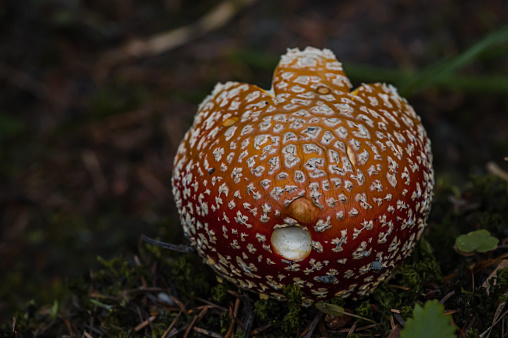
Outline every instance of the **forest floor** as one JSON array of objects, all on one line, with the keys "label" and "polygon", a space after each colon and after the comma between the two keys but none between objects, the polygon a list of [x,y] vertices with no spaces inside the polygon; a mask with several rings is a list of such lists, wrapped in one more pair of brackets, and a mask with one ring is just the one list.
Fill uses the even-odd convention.
[{"label": "forest floor", "polygon": [[[205,335],[207,329],[221,334],[238,331],[248,322],[251,335],[308,334],[312,324],[315,334],[388,334],[410,315],[414,303],[447,297],[443,303],[464,335],[473,336],[490,328],[500,301],[487,296],[482,285],[506,256],[508,232],[507,162],[508,146],[508,2],[502,0],[472,1],[433,0],[427,1],[387,0],[325,1],[281,0],[196,1],[170,0],[150,2],[120,1],[8,1],[0,10],[0,331],[4,336],[117,335],[159,336],[163,333]],[[140,240],[141,233],[168,242],[183,241],[169,181],[176,148],[190,126],[197,107],[217,82],[236,80],[269,89],[273,70],[286,48],[309,46],[332,49],[356,87],[364,82],[392,82],[416,109],[432,141],[437,192],[425,239],[398,275],[377,294],[360,303],[339,304],[377,322],[375,326],[360,320],[334,323],[315,309],[304,311],[290,302],[258,301],[255,296],[218,282],[192,255],[179,255],[149,246]],[[452,250],[456,237],[483,227],[501,241],[498,250],[466,257]],[[498,315],[500,320],[490,337],[505,335],[508,321]],[[390,292],[390,285],[398,285],[404,292]],[[419,266],[415,260],[423,257],[428,267]],[[397,317],[391,308],[403,313]],[[300,318],[299,326],[290,320]]]}]

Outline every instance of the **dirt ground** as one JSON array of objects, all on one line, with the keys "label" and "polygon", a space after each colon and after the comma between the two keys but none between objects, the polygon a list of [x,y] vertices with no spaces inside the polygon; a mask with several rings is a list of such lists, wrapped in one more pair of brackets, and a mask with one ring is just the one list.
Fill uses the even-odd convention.
[{"label": "dirt ground", "polygon": [[[274,67],[287,48],[311,46],[331,49],[350,75],[355,86],[373,80],[403,85],[440,60],[459,55],[492,33],[503,29],[508,21],[508,0],[340,1],[267,0],[207,1],[160,0],[156,1],[112,0],[108,1],[7,0],[0,7],[0,276],[0,321],[10,319],[13,309],[31,299],[46,303],[58,294],[66,278],[84,273],[96,265],[97,256],[109,257],[133,250],[143,234],[170,242],[178,237],[179,231],[170,185],[173,158],[178,144],[191,123],[198,104],[217,83],[232,80],[253,83],[269,89]],[[506,37],[503,42],[494,44],[454,71],[435,75],[426,87],[406,90],[407,98],[421,116],[433,144],[436,179],[462,185],[470,174],[485,173],[489,162],[495,163],[502,171],[508,168],[508,88],[508,45]]]}]

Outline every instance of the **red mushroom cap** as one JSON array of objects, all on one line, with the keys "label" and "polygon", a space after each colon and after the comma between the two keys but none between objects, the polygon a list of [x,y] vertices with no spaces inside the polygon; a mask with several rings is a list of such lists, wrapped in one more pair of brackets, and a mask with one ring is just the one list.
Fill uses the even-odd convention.
[{"label": "red mushroom cap", "polygon": [[292,283],[300,286],[308,302],[337,296],[356,297],[368,294],[409,254],[424,230],[432,196],[433,178],[430,144],[419,118],[409,104],[398,95],[394,87],[379,83],[361,86],[351,93],[351,85],[339,63],[331,51],[307,47],[304,51],[291,49],[282,57],[274,75],[272,91],[265,91],[253,85],[233,82],[218,85],[200,106],[193,125],[181,143],[176,156],[173,177],[173,192],[185,233],[198,252],[215,271],[238,286],[281,298],[281,287]]}]

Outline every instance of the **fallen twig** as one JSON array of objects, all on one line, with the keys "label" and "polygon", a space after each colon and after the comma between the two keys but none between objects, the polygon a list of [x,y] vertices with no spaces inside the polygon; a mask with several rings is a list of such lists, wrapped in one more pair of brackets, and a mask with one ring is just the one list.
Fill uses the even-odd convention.
[{"label": "fallen twig", "polygon": [[351,327],[348,332],[347,337],[350,337],[355,330],[357,326],[358,321],[355,321]]},{"label": "fallen twig", "polygon": [[451,322],[452,324],[456,329],[459,333],[462,338],[466,338],[466,336],[464,332],[455,322],[453,319],[453,317],[451,317]]},{"label": "fallen twig", "polygon": [[141,238],[141,239],[148,243],[152,245],[179,252],[184,253],[188,253],[195,252],[195,249],[191,246],[190,246],[183,244],[178,245],[164,242],[153,239],[143,234],[142,233]]},{"label": "fallen twig", "polygon": [[248,298],[245,294],[241,297],[244,301],[244,310],[245,316],[242,322],[243,330],[244,337],[249,337],[250,335],[251,328],[255,317],[253,311],[252,313],[252,308]]},{"label": "fallen twig", "polygon": [[195,299],[208,305],[210,305],[222,311],[226,312],[228,311],[227,309],[223,307],[213,303],[205,299],[199,297],[195,297]]},{"label": "fallen twig", "polygon": [[151,316],[139,324],[134,328],[134,331],[137,332],[143,329],[144,328],[156,319],[157,316],[155,315],[153,315]]},{"label": "fallen twig", "polygon": [[440,304],[444,304],[449,298],[455,294],[455,291],[452,291],[450,292],[443,297],[439,302]]},{"label": "fallen twig", "polygon": [[508,267],[508,259],[503,259],[505,260],[500,261],[498,265],[496,267],[483,283],[481,287],[485,287],[487,291],[487,294],[489,294],[490,290],[490,283],[493,277],[497,276],[497,273],[499,269],[506,268]]},{"label": "fallen twig", "polygon": [[223,336],[215,332],[208,330],[203,329],[198,327],[194,327],[193,330],[201,334],[203,334],[211,337],[218,338],[223,338]]},{"label": "fallen twig", "polygon": [[319,311],[314,318],[309,327],[307,331],[303,333],[306,335],[303,337],[307,338],[310,338],[315,329],[323,315],[324,314],[320,311]]},{"label": "fallen twig", "polygon": [[162,338],[170,337],[169,336],[171,331],[175,325],[176,323],[183,311],[183,307],[173,320],[169,327],[166,330],[162,336]]},{"label": "fallen twig", "polygon": [[508,181],[508,173],[502,169],[500,168],[498,164],[492,161],[491,161],[486,164],[486,168],[488,172],[492,174],[497,176],[506,181]]},{"label": "fallen twig", "polygon": [[239,308],[240,303],[240,299],[238,298],[236,298],[234,305],[233,307],[233,304],[231,304],[229,312],[229,314],[231,321],[230,325],[227,332],[225,336],[227,338],[234,336],[233,333],[234,328],[234,324],[235,324]]},{"label": "fallen twig", "polygon": [[185,26],[166,32],[158,34],[145,40],[138,40],[130,41],[123,46],[112,50],[106,53],[100,62],[109,66],[131,58],[155,55],[163,53],[183,45],[203,35],[224,25],[228,22],[243,8],[256,2],[258,0],[225,0],[212,9],[197,21],[189,25]]},{"label": "fallen twig", "polygon": [[399,324],[403,327],[405,327],[405,321],[400,314],[401,313],[398,313],[394,312],[393,314],[393,318],[397,320],[398,324]]},{"label": "fallen twig", "polygon": [[266,325],[259,327],[253,330],[251,333],[253,336],[265,331],[269,329],[274,325],[272,324],[266,324]]}]

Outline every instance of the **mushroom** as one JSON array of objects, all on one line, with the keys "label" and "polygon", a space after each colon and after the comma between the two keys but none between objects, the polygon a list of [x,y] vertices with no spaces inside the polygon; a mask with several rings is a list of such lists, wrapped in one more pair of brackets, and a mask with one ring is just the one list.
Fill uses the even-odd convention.
[{"label": "mushroom", "polygon": [[291,49],[283,56],[275,71],[272,90],[267,91],[253,85],[234,82],[219,84],[200,106],[192,126],[181,143],[175,158],[172,182],[174,196],[185,234],[201,256],[218,274],[241,287],[277,298],[283,297],[281,287],[291,284],[299,285],[307,302],[339,296],[356,298],[369,294],[410,253],[425,228],[432,195],[433,177],[430,143],[419,117],[405,99],[401,98],[393,86],[379,83],[363,85],[354,90],[331,50],[308,47],[304,50]]}]

